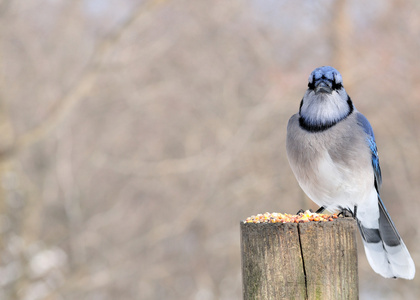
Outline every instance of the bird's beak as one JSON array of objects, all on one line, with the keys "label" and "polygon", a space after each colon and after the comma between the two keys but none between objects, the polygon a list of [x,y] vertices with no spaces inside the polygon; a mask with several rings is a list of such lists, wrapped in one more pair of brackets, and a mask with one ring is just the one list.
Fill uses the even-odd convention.
[{"label": "bird's beak", "polygon": [[329,84],[325,81],[320,80],[315,86],[315,94],[324,93],[328,93],[328,94],[332,93],[332,89]]}]

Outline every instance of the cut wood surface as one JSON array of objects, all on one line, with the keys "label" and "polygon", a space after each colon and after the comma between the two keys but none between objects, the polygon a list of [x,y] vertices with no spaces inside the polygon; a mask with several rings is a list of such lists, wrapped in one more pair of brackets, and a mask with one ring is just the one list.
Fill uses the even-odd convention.
[{"label": "cut wood surface", "polygon": [[244,299],[358,299],[358,279],[356,237],[356,221],[352,218],[341,218],[328,222],[286,223],[241,223],[241,239],[242,261],[243,289]]}]

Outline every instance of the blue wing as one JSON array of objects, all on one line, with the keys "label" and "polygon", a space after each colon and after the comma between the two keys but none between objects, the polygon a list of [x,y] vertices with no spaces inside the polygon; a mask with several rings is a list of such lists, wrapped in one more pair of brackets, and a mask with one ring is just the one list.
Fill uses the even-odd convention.
[{"label": "blue wing", "polygon": [[379,194],[379,188],[382,182],[381,172],[377,148],[374,135],[373,130],[369,122],[366,118],[365,116],[358,112],[357,115],[357,121],[358,123],[363,129],[367,135],[367,141],[372,154],[372,166],[374,170],[375,180],[375,186]]}]

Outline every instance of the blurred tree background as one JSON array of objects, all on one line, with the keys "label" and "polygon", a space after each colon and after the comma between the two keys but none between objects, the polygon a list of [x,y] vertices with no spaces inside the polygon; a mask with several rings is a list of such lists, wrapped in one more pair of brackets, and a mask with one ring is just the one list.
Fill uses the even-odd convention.
[{"label": "blurred tree background", "polygon": [[[270,0],[191,1],[183,0],[31,0],[0,0],[0,299],[241,299],[239,221],[253,214],[271,211],[294,213],[301,208],[315,208],[300,189],[288,165],[285,150],[286,125],[289,117],[297,111],[312,69],[331,64],[341,72],[347,90],[358,109],[367,116],[375,130],[384,178],[382,197],[416,263],[420,266],[419,217],[420,143],[420,17],[419,1],[343,0],[298,1]],[[418,299],[420,292],[419,275],[412,281],[384,279],[370,270],[359,239],[360,299]]]}]

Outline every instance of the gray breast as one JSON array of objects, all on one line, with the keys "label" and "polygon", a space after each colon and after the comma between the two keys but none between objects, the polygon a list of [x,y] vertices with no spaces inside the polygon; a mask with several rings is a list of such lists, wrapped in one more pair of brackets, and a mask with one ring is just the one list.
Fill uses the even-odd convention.
[{"label": "gray breast", "polygon": [[299,125],[299,118],[298,114],[293,115],[290,119],[288,124],[286,145],[288,158],[292,169],[297,179],[302,187],[307,184],[316,185],[322,185],[322,182],[318,182],[318,175],[319,159],[325,159],[327,154],[339,169],[343,169],[343,178],[347,178],[353,174],[364,174],[372,172],[370,151],[366,139],[366,134],[363,130],[357,123],[356,113],[353,113],[345,119],[325,131],[319,132],[309,132],[303,129]]}]

